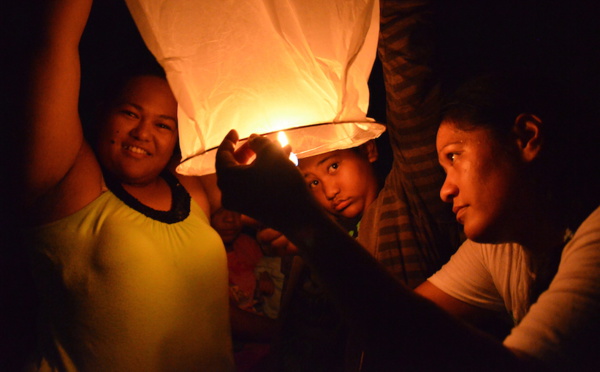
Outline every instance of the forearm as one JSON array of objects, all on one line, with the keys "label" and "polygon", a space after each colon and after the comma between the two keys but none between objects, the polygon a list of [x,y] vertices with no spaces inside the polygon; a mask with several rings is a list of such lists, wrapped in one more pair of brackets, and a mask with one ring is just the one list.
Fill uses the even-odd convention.
[{"label": "forearm", "polygon": [[[434,32],[433,17],[434,11],[431,1],[425,0],[397,1],[393,0],[381,0],[381,25],[379,37],[378,54],[382,64],[387,101],[387,121],[394,139],[404,142],[402,136],[407,136],[418,146],[417,140],[422,133],[413,133],[414,131],[423,132],[437,129],[436,115],[439,110],[439,81],[434,69]],[[432,125],[426,129],[422,127],[424,121]]]},{"label": "forearm", "polygon": [[500,343],[459,321],[405,287],[390,275],[358,244],[317,208],[307,207],[303,213],[306,218],[304,223],[284,232],[301,250],[307,262],[318,276],[332,299],[337,304],[351,326],[362,338],[367,354],[376,360],[379,366],[385,370],[390,366],[401,366],[406,370],[518,370],[521,362]]},{"label": "forearm", "polygon": [[[386,124],[392,146],[394,162],[376,205],[366,212],[362,226],[371,229],[365,234],[360,234],[358,239],[374,250],[380,249],[379,255],[400,257],[391,261],[390,269],[413,286],[417,284],[444,264],[461,242],[460,227],[451,211],[451,206],[440,199],[439,194],[444,178],[444,174],[439,164],[435,145],[437,129],[440,121],[440,83],[435,70],[435,48],[434,1],[422,0],[409,0],[403,1],[381,0],[381,27],[378,51],[384,74],[387,108]],[[410,229],[400,237],[392,228],[378,230],[375,226],[398,226],[409,225]],[[419,266],[410,256],[418,252]],[[392,250],[384,247],[392,242],[397,245]]]},{"label": "forearm", "polygon": [[439,209],[442,203],[437,192],[443,179],[443,175],[438,163],[435,145],[435,139],[439,123],[440,101],[439,79],[434,69],[434,32],[433,17],[434,11],[431,1],[423,0],[397,1],[381,0],[381,26],[378,52],[382,65],[385,85],[387,106],[386,115],[386,123],[394,151],[395,167],[399,167],[401,176],[405,179],[404,185],[415,189],[405,190],[411,195],[419,195],[432,204],[435,209]]}]

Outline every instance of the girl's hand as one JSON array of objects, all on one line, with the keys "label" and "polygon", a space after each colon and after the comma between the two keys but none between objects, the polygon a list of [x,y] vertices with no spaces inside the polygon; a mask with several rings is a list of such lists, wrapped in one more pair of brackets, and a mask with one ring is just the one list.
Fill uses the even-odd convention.
[{"label": "girl's hand", "polygon": [[[237,211],[260,221],[265,225],[283,231],[301,220],[308,210],[312,210],[315,204],[300,172],[288,158],[291,150],[289,146],[284,148],[266,138],[255,135],[250,136],[247,142],[236,151],[235,147],[239,139],[236,131],[232,130],[227,135],[219,147],[216,157],[217,183],[222,193],[222,203],[225,208]],[[257,159],[247,164],[254,154]]]}]

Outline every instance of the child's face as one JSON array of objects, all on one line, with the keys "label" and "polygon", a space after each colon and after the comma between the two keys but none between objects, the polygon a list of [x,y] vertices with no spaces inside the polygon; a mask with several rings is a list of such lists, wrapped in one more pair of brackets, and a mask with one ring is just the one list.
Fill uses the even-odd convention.
[{"label": "child's face", "polygon": [[222,208],[220,208],[211,215],[211,225],[219,234],[225,244],[230,244],[236,239],[241,232],[243,226],[240,213],[239,213]]},{"label": "child's face", "polygon": [[316,199],[322,205],[333,215],[350,219],[360,218],[368,206],[374,201],[378,194],[379,188],[377,177],[371,163],[377,159],[377,151],[374,143],[370,142],[357,149],[338,150],[299,160],[299,167]]}]

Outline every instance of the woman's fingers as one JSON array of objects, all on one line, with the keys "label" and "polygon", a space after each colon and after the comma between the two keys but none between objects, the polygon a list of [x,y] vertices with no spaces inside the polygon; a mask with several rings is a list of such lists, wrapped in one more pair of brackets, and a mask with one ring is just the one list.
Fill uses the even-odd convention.
[{"label": "woman's fingers", "polygon": [[[235,149],[239,139],[237,132],[232,130],[226,136],[218,149],[216,158],[217,184],[222,193],[222,204],[225,208],[233,210],[252,217],[267,225],[276,227],[280,225],[283,216],[288,216],[286,211],[297,198],[305,199],[307,192],[305,181],[300,173],[286,155],[286,148],[282,149],[279,143],[273,142],[267,138],[256,135],[251,135],[246,142],[246,146]],[[251,164],[247,163],[254,154],[257,158]]]},{"label": "woman's fingers", "polygon": [[217,150],[216,158],[216,162],[217,174],[220,170],[238,165],[238,161],[235,157],[235,147],[238,140],[238,136],[237,131],[231,130],[225,137],[219,146]]},{"label": "woman's fingers", "polygon": [[259,136],[255,134],[252,134],[249,138],[247,142],[247,143],[252,150],[257,154],[266,148],[271,145],[273,145],[272,141],[265,137]]},{"label": "woman's fingers", "polygon": [[235,158],[238,163],[244,165],[248,163],[252,158],[255,154],[255,153],[250,147],[248,142],[246,142],[240,146],[236,151],[235,149],[234,156]]}]

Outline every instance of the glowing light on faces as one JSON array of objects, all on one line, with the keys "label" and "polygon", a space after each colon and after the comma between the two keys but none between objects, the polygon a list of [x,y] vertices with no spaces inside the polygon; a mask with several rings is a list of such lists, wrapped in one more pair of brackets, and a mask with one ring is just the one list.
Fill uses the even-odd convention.
[{"label": "glowing light on faces", "polygon": [[302,158],[340,149],[356,147],[380,135],[386,128],[366,116],[369,102],[368,79],[375,59],[379,30],[379,0],[290,0],[286,1],[248,0],[242,2],[212,1],[125,0],[148,48],[164,68],[178,103],[178,130],[182,161],[177,168],[178,174],[201,175],[214,172],[216,149],[230,129],[236,128],[241,142],[253,134],[269,136],[284,131],[297,157]]}]

